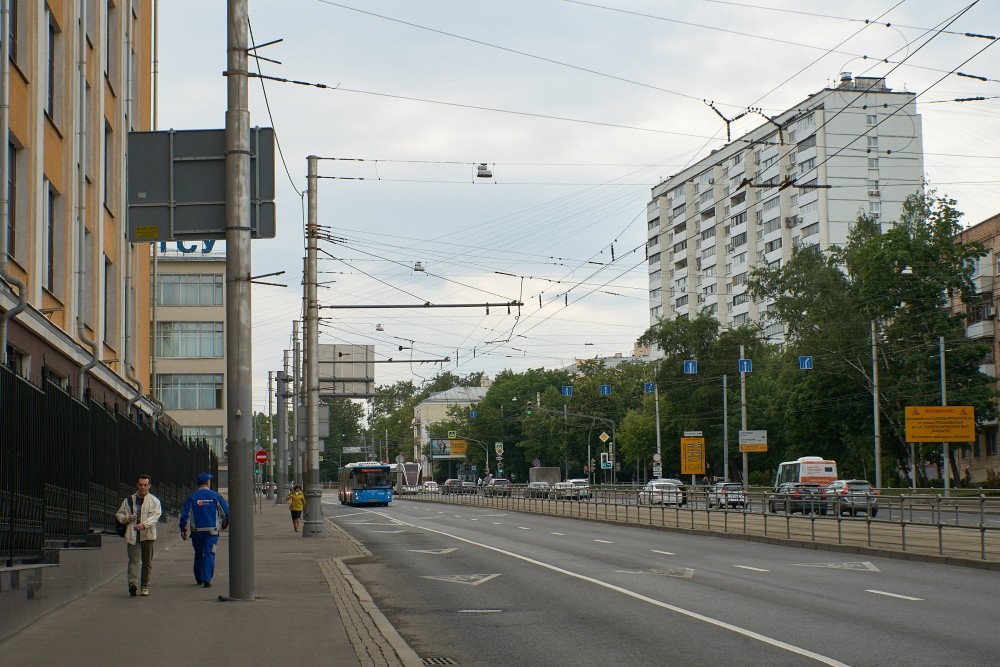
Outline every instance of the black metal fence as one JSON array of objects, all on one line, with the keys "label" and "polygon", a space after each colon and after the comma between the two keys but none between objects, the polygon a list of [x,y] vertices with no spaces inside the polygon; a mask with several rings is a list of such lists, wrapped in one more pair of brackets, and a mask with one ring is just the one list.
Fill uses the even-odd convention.
[{"label": "black metal fence", "polygon": [[83,546],[91,533],[114,532],[114,515],[125,496],[133,492],[139,474],[150,474],[153,493],[161,500],[164,513],[178,513],[189,492],[194,491],[196,474],[204,469],[217,476],[218,460],[206,443],[187,443],[146,423],[134,421],[116,409],[110,410],[92,400],[79,401],[51,381],[43,381],[43,388],[36,387],[0,364],[0,563],[7,566],[41,559],[46,548]]}]

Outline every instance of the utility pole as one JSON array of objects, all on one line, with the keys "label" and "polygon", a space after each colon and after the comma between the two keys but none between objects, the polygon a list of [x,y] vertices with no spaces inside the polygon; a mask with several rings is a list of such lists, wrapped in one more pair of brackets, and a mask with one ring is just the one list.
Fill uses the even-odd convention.
[{"label": "utility pole", "polygon": [[[943,336],[939,336],[939,345],[940,375],[941,406],[947,406],[946,380],[945,347],[945,341]],[[942,445],[942,450],[943,464],[942,468],[943,494],[946,499],[950,496],[950,460],[949,443],[945,441]]]},{"label": "utility pole", "polygon": [[301,484],[304,480],[302,466],[302,437],[299,426],[300,420],[301,388],[301,356],[299,320],[294,320],[293,325],[293,360],[292,364],[293,372],[292,393],[291,391],[294,428],[292,465],[294,482]]},{"label": "utility pole", "polygon": [[268,442],[266,450],[269,455],[266,478],[268,482],[267,489],[267,499],[270,500],[274,498],[274,464],[275,458],[273,428],[273,371],[268,371]]},{"label": "utility pole", "polygon": [[287,419],[287,387],[288,383],[287,374],[287,352],[285,358],[284,370],[280,370],[276,372],[278,407],[277,417],[278,435],[278,448],[276,460],[277,472],[277,493],[275,497],[275,504],[284,504],[285,488],[287,484],[287,442],[288,438]]},{"label": "utility pole", "polygon": [[308,195],[307,216],[307,250],[304,286],[305,294],[306,364],[306,450],[307,454],[305,494],[307,501],[303,526],[303,537],[323,537],[322,496],[319,465],[319,391],[317,265],[318,245],[317,168],[318,156],[311,155],[307,157],[308,165],[307,191]]},{"label": "utility pole", "polygon": [[873,318],[871,325],[872,370],[873,390],[874,447],[875,483],[876,489],[881,488],[882,484],[880,432],[879,387],[879,380],[877,356],[877,339],[876,322]]},{"label": "utility pole", "polygon": [[[741,405],[741,430],[746,432],[747,428],[746,390],[746,375],[744,367],[741,364],[740,373]],[[743,486],[749,487],[748,453],[743,450],[742,456]],[[744,345],[740,345],[740,359],[744,359]]]},{"label": "utility pole", "polygon": [[250,216],[250,117],[248,103],[248,0],[228,0],[227,17],[227,110],[225,118],[226,178],[226,378],[227,434],[229,446],[229,496],[232,502],[229,558],[230,572],[230,598],[238,600],[255,600],[254,579],[253,505],[254,501],[253,473],[251,332],[252,328],[250,282],[251,275]]},{"label": "utility pole", "polygon": [[724,455],[723,482],[729,482],[729,469],[728,450],[729,446],[728,439],[728,409],[727,386],[727,375],[723,373],[723,441]]}]

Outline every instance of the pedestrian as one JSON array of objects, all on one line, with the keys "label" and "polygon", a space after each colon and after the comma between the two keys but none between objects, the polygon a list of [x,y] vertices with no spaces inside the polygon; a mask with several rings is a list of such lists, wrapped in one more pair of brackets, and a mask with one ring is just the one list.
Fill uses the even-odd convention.
[{"label": "pedestrian", "polygon": [[216,550],[220,530],[224,530],[228,527],[230,512],[227,501],[218,493],[210,488],[211,474],[202,471],[197,478],[199,486],[188,498],[183,507],[179,523],[182,539],[186,540],[189,532],[189,516],[191,540],[195,555],[193,568],[196,584],[209,588],[214,575]]},{"label": "pedestrian", "polygon": [[296,484],[291,492],[286,496],[286,500],[289,504],[292,521],[295,532],[299,532],[302,521],[302,514],[306,504],[306,500],[300,485]]},{"label": "pedestrian", "polygon": [[127,544],[128,564],[127,570],[128,590],[131,597],[149,595],[149,587],[155,541],[157,536],[156,528],[162,512],[160,500],[149,492],[151,486],[150,475],[143,474],[138,477],[136,485],[136,493],[126,498],[116,513],[116,520],[122,524],[127,524],[124,536]]}]

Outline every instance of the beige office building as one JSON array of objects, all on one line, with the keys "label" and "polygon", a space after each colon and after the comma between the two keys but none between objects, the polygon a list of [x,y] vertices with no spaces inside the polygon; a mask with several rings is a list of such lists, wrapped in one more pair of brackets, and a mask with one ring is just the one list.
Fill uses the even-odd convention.
[{"label": "beige office building", "polygon": [[129,130],[151,129],[152,0],[42,1],[4,0],[9,7],[9,28],[2,41],[9,52],[0,81],[9,97],[9,113],[2,119],[7,137],[0,163],[5,167],[7,181],[0,218],[0,354],[15,371],[37,383],[48,376],[80,396],[86,391],[110,406],[152,414],[155,406],[141,396],[149,390],[149,244],[130,244],[126,239],[126,145]]}]

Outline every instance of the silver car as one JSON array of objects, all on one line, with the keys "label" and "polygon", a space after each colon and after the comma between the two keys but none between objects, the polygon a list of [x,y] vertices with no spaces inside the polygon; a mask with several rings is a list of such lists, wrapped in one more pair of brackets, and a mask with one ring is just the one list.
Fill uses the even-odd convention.
[{"label": "silver car", "polygon": [[658,480],[654,480],[647,483],[645,487],[638,493],[638,500],[639,504],[659,504],[664,505],[669,504],[680,506],[686,503],[686,498],[685,489],[681,486],[670,481]]},{"label": "silver car", "polygon": [[863,512],[874,518],[878,513],[878,493],[871,483],[865,480],[836,480],[828,485],[823,491],[823,505],[821,509],[822,515],[830,512],[840,515],[846,513],[853,516]]},{"label": "silver car", "polygon": [[745,508],[747,505],[747,496],[745,491],[740,484],[731,482],[718,482],[711,487],[707,493],[707,503],[709,508],[717,507],[721,508],[728,507],[738,507]]}]

